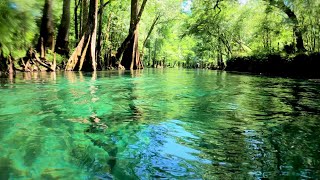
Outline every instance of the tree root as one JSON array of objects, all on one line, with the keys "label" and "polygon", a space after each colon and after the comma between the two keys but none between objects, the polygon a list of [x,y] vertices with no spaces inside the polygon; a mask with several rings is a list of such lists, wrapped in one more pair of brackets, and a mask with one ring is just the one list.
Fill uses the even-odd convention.
[{"label": "tree root", "polygon": [[56,69],[55,54],[54,57],[54,62],[52,63],[45,60],[47,59],[43,58],[39,58],[36,51],[32,49],[29,49],[27,52],[25,57],[20,59],[18,63],[20,67],[14,67],[14,69],[20,71],[24,72],[43,71],[50,71],[54,72]]}]

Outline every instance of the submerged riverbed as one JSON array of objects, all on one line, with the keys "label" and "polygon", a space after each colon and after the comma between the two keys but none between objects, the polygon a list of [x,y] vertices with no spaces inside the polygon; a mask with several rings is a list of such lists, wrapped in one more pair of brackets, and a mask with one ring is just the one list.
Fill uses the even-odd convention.
[{"label": "submerged riverbed", "polygon": [[142,71],[126,72],[103,72],[91,73],[71,72],[19,74],[14,78],[0,79],[0,179],[153,179],[158,178],[181,179],[256,179],[264,177],[275,179],[279,177],[320,179],[320,83],[306,80],[265,77],[203,70],[146,69]]}]

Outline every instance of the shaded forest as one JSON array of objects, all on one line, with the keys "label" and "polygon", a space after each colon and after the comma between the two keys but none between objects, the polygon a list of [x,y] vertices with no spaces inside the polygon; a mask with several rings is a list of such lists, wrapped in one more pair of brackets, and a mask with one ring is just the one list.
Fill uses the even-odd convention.
[{"label": "shaded forest", "polygon": [[28,72],[35,71],[55,71],[59,70],[74,71],[91,71],[117,69],[141,69],[146,67],[161,68],[171,67],[199,68],[281,74],[286,73],[311,75],[318,76],[320,44],[320,1],[316,0],[299,1],[295,0],[214,0],[127,0],[123,1],[115,0],[32,0],[28,1],[10,0],[1,0],[0,5],[0,70],[3,74],[14,73],[18,71]]}]

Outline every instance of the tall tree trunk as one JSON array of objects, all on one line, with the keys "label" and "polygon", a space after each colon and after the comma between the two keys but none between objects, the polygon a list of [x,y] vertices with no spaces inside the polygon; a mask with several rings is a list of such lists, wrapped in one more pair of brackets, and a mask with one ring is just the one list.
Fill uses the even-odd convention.
[{"label": "tall tree trunk", "polygon": [[81,0],[75,0],[74,16],[74,20],[75,32],[75,39],[78,40],[79,38],[79,29],[78,14],[78,9],[81,2]]},{"label": "tall tree trunk", "polygon": [[134,37],[134,41],[132,54],[132,59],[130,67],[130,69],[141,69],[144,67],[141,64],[140,58],[139,45],[138,46],[139,42],[139,36],[138,29],[139,31],[139,26],[137,26]]},{"label": "tall tree trunk", "polygon": [[56,47],[55,49],[57,53],[68,56],[70,51],[68,46],[69,44],[69,40],[70,22],[70,0],[64,0],[63,3],[63,12],[60,25],[59,27],[58,34],[57,38]]},{"label": "tall tree trunk", "polygon": [[[140,0],[131,0],[131,12],[130,27],[130,31],[133,31],[133,35],[130,40],[130,42],[128,45],[128,46],[124,52],[123,57],[121,63],[126,69],[136,69],[136,67],[133,62],[135,61],[137,57],[135,52],[139,50],[135,48],[139,47],[138,46],[138,42],[136,42],[138,35],[138,27],[135,27],[134,29],[135,24],[138,14],[138,1]],[[138,25],[139,24],[135,25],[138,26]]]},{"label": "tall tree trunk", "polygon": [[85,18],[89,20],[87,22],[86,27],[83,27],[84,29],[82,37],[71,57],[69,59],[66,66],[65,70],[70,71],[70,70],[74,70],[76,69],[80,71],[82,70],[89,71],[96,71],[97,62],[96,61],[96,49],[97,27],[98,5],[98,0],[90,0],[90,7],[88,17]]},{"label": "tall tree trunk", "polygon": [[139,60],[138,41],[138,25],[139,23],[146,4],[147,0],[144,0],[141,6],[140,11],[138,11],[138,0],[131,0],[131,15],[129,33],[127,37],[118,49],[116,56],[117,61],[118,59],[119,61],[123,53],[123,55],[121,63],[126,69],[134,69],[140,66],[138,65],[141,64]]},{"label": "tall tree trunk", "polygon": [[98,69],[100,69],[101,70],[103,65],[102,64],[101,50],[102,44],[103,43],[102,40],[102,26],[103,10],[104,10],[103,5],[104,0],[100,0],[99,16],[98,20],[99,18],[98,25],[98,35],[97,33],[98,38],[96,52],[97,50],[97,65]]},{"label": "tall tree trunk", "polygon": [[41,57],[44,57],[45,55],[46,48],[48,47],[51,49],[53,49],[54,45],[54,28],[52,10],[52,0],[45,0],[45,4],[43,9],[43,13],[41,22],[40,35],[38,42],[38,48],[37,48],[41,53]]},{"label": "tall tree trunk", "polygon": [[154,46],[153,60],[153,68],[157,68],[156,62],[157,60],[156,61],[157,51],[157,39],[155,39]]},{"label": "tall tree trunk", "polygon": [[8,69],[8,73],[11,74],[15,73],[14,70],[14,65],[13,60],[11,55],[9,55],[8,58],[8,67],[9,65]]},{"label": "tall tree trunk", "polygon": [[285,4],[283,0],[264,0],[270,3],[270,5],[271,5],[278,8],[286,14],[293,24],[293,31],[295,36],[296,46],[297,50],[301,52],[301,51],[305,51],[303,39],[303,33],[299,25],[299,22],[297,17],[293,10],[292,10],[287,6]]},{"label": "tall tree trunk", "polygon": [[98,16],[99,14],[98,31],[98,38],[96,52],[97,50],[97,64],[98,62],[97,66],[99,70],[103,69],[102,57],[101,52],[103,40],[102,35],[102,24],[104,9],[111,1],[112,0],[110,0],[104,4],[104,0],[100,0],[100,6]]},{"label": "tall tree trunk", "polygon": [[0,44],[0,78],[2,74],[2,73],[6,73],[8,69],[8,66],[7,61],[3,54],[3,53],[1,46],[1,42]]},{"label": "tall tree trunk", "polygon": [[97,59],[97,68],[100,70],[104,69],[104,65],[102,61],[102,56],[101,51],[102,53],[103,37],[102,33],[103,25],[102,27],[103,17],[104,9],[110,2],[111,4],[111,0],[110,0],[105,3],[104,4],[104,0],[100,0],[100,5],[98,13],[99,17],[98,27],[98,31],[97,38],[98,38],[97,43],[97,49],[96,47],[97,55],[96,53]]},{"label": "tall tree trunk", "polygon": [[[104,55],[104,67],[108,68],[112,68],[110,67],[114,66],[114,63],[113,65],[111,61],[112,53],[112,45],[109,45],[107,48],[107,49]],[[105,32],[105,40],[111,42],[109,34],[110,34],[111,23],[112,19],[112,13],[110,13],[108,17],[108,21],[107,28]]]},{"label": "tall tree trunk", "polygon": [[92,69],[94,71],[96,71],[97,64],[96,57],[96,50],[97,32],[98,14],[98,0],[90,0],[90,5],[89,18],[87,18],[91,21],[89,22],[90,26],[90,30],[89,30],[91,37],[91,47],[90,51],[91,55],[90,57],[91,61],[86,61],[90,63],[91,63]]},{"label": "tall tree trunk", "polygon": [[84,35],[88,21],[88,0],[82,0],[81,17],[81,28],[80,37]]},{"label": "tall tree trunk", "polygon": [[14,63],[13,62],[11,54],[6,57],[4,57],[3,52],[1,47],[1,43],[0,46],[0,78],[2,75],[2,73],[7,74],[11,74],[15,73]]}]

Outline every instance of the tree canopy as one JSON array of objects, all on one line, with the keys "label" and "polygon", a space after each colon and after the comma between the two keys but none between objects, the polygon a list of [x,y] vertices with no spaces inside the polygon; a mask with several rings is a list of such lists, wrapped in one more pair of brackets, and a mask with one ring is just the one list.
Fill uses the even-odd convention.
[{"label": "tree canopy", "polygon": [[[128,0],[121,1],[117,0],[99,0],[97,7],[97,28],[96,56],[98,69],[104,69],[120,64],[130,57],[122,53],[132,53],[127,51],[127,44],[133,43],[129,37],[132,30],[132,6],[136,3],[137,13],[143,8],[136,34],[138,49],[134,51],[139,53],[139,59],[144,66],[161,67],[167,66],[172,67],[183,65],[188,68],[197,66],[208,67],[214,66],[223,69],[227,60],[234,57],[269,54],[275,53],[290,54],[298,52],[319,52],[320,48],[320,14],[320,1],[316,0],[299,1],[295,0],[190,0],[150,0],[146,1]],[[85,0],[50,0],[32,1],[4,0],[0,2],[0,36],[1,52],[6,56],[10,55],[17,59],[23,57],[27,49],[36,46],[41,35],[41,22],[43,18],[47,2],[52,3],[52,25],[54,37],[57,42],[56,51],[64,57],[58,56],[58,62],[63,66],[81,40],[81,36],[87,24],[89,10],[91,1]],[[47,61],[54,61],[49,52]]]}]

